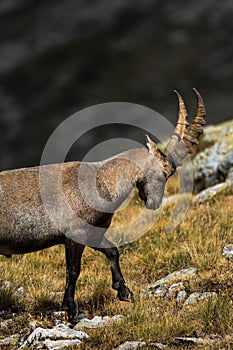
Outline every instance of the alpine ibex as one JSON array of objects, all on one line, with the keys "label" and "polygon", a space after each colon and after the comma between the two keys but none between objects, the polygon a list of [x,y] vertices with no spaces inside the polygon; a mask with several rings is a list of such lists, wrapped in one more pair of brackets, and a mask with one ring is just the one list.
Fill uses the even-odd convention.
[{"label": "alpine ibex", "polygon": [[[71,321],[76,319],[78,312],[74,301],[75,287],[80,271],[81,257],[86,244],[106,255],[109,260],[112,274],[112,288],[117,290],[119,299],[125,301],[134,301],[133,294],[126,285],[119,264],[119,255],[117,247],[105,238],[104,233],[110,225],[114,211],[119,207],[135,186],[138,188],[140,198],[144,201],[147,208],[154,210],[160,206],[164,192],[165,185],[167,180],[181,164],[188,153],[192,153],[192,144],[198,144],[198,139],[203,131],[202,127],[205,123],[205,109],[201,95],[194,89],[197,100],[197,112],[190,126],[187,120],[187,112],[181,95],[175,90],[179,103],[179,116],[175,130],[167,146],[165,151],[161,151],[153,141],[147,136],[146,147],[129,150],[104,161],[88,163],[82,162],[70,162],[43,166],[44,171],[55,176],[58,165],[61,169],[63,190],[65,196],[73,212],[80,221],[72,221],[62,213],[62,217],[58,226],[54,224],[44,206],[42,198],[39,177],[40,167],[35,167],[4,171],[0,172],[0,254],[9,257],[13,254],[23,254],[39,250],[59,244],[64,244],[66,253],[66,287],[62,307],[66,310]],[[85,178],[95,183],[96,188],[99,195],[99,209],[91,205],[90,201],[86,200],[91,191],[83,177],[79,175],[79,171],[82,167]],[[48,181],[46,185],[49,193],[50,206],[59,207],[59,195],[56,191],[56,187]],[[98,237],[93,237],[93,232],[88,231],[88,227],[95,227]],[[74,241],[69,231],[77,235]]]}]

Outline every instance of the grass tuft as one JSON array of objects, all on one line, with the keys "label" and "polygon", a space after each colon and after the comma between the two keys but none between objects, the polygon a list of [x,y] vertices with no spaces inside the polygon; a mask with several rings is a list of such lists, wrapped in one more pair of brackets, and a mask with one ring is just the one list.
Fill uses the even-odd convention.
[{"label": "grass tuft", "polygon": [[14,290],[11,288],[1,288],[0,286],[0,310],[5,310],[11,307],[15,304]]}]

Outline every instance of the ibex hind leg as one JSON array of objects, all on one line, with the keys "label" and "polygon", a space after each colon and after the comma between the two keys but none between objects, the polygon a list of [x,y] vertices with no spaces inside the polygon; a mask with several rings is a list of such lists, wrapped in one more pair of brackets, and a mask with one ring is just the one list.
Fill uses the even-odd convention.
[{"label": "ibex hind leg", "polygon": [[118,294],[117,293],[118,298],[122,301],[125,301],[134,302],[134,298],[133,294],[130,290],[125,284],[125,281],[120,268],[119,259],[119,252],[116,246],[105,237],[103,237],[99,247],[95,247],[94,249],[103,253],[108,259],[110,263],[110,265],[112,276],[112,286],[114,290],[117,290]]},{"label": "ibex hind leg", "polygon": [[79,310],[77,308],[74,299],[76,282],[79,276],[81,267],[81,261],[82,255],[85,245],[83,245],[68,239],[67,238],[65,243],[66,257],[66,284],[65,293],[62,305],[63,311],[67,311],[68,315],[69,321],[73,323],[78,321]]}]

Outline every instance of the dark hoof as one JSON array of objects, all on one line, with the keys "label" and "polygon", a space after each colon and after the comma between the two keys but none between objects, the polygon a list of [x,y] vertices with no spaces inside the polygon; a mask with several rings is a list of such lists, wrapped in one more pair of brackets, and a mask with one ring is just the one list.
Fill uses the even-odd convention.
[{"label": "dark hoof", "polygon": [[117,296],[121,301],[134,302],[135,300],[133,294],[129,289],[129,288],[124,285],[121,285],[119,288]]},{"label": "dark hoof", "polygon": [[75,313],[68,313],[68,321],[73,324],[74,324],[78,323],[81,319],[86,318],[86,316],[83,312],[79,311],[74,314]]},{"label": "dark hoof", "polygon": [[78,323],[81,319],[86,317],[86,315],[81,311],[76,309],[76,306],[75,308],[73,307],[69,307],[63,306],[62,309],[68,313],[68,321],[73,324],[74,324]]}]

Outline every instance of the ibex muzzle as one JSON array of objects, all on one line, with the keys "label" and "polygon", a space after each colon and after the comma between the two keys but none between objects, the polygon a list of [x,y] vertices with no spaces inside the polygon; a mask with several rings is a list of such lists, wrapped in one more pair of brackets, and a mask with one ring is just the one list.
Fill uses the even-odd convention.
[{"label": "ibex muzzle", "polygon": [[[65,217],[60,223],[60,228],[54,225],[43,204],[39,183],[39,167],[27,168],[0,172],[0,253],[8,257],[13,254],[23,254],[42,249],[59,244],[64,244],[66,252],[66,287],[62,306],[68,313],[70,321],[75,321],[78,313],[74,300],[75,287],[80,271],[80,262],[85,245],[89,244],[95,249],[104,253],[110,262],[113,289],[117,290],[119,299],[133,301],[133,295],[126,285],[120,269],[118,249],[109,241],[105,238],[104,233],[110,225],[114,211],[119,207],[136,185],[140,195],[149,209],[157,209],[161,203],[167,179],[172,175],[188,153],[192,153],[192,145],[198,143],[198,139],[203,131],[202,127],[205,123],[205,111],[203,102],[199,93],[194,89],[197,100],[197,112],[191,125],[187,121],[187,112],[181,95],[177,92],[179,103],[179,116],[175,131],[165,151],[161,151],[153,141],[147,136],[146,147],[133,149],[101,162],[86,163],[78,162],[69,162],[61,165],[63,187],[64,193],[74,213],[84,222],[88,224],[85,228],[77,223],[69,222],[69,218]],[[95,177],[97,189],[100,194],[100,203],[103,199],[106,211],[97,210],[84,200],[83,194],[90,195],[91,189],[82,178],[78,180],[78,175],[81,168],[85,169],[84,175],[91,181]],[[59,201],[55,188],[52,184],[48,184],[54,204]],[[83,239],[79,241],[70,239],[65,233],[71,230]],[[56,175],[57,165],[48,165],[44,168],[48,173]],[[96,228],[96,240],[88,230],[88,225]],[[124,182],[122,186],[117,185]]]}]

